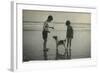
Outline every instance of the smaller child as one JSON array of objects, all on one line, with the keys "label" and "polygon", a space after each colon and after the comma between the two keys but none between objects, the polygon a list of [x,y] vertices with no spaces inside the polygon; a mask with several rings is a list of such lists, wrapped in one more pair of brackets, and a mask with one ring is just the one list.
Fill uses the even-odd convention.
[{"label": "smaller child", "polygon": [[71,42],[73,38],[73,29],[71,25],[70,26],[71,23],[68,19],[66,22],[67,30],[66,34],[67,42],[67,48],[69,55],[70,59],[71,57]]}]

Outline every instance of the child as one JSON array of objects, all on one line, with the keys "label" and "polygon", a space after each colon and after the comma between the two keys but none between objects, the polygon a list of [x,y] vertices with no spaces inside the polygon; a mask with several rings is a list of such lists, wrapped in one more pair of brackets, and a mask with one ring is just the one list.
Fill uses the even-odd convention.
[{"label": "child", "polygon": [[67,42],[67,48],[68,52],[67,50],[68,56],[70,59],[71,57],[71,42],[73,38],[73,29],[71,25],[70,26],[71,22],[69,21],[70,20],[66,21],[67,30],[66,34]]},{"label": "child", "polygon": [[[43,45],[44,51],[45,52],[44,57],[48,57],[47,56],[46,53],[48,50],[46,46],[47,44],[48,33],[50,33],[49,28],[55,29],[53,27],[49,27],[48,23],[49,23],[53,20],[53,16],[49,15],[47,19],[44,23],[43,27],[42,36],[44,41]],[[46,59],[48,58],[44,58]]]}]

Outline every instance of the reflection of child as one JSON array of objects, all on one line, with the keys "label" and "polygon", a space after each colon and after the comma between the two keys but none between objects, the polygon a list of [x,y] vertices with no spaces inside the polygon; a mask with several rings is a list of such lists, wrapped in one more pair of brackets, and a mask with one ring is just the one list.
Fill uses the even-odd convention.
[{"label": "reflection of child", "polygon": [[50,14],[47,19],[44,23],[42,34],[44,42],[43,45],[44,51],[48,51],[48,49],[46,47],[48,35],[49,32],[50,34],[49,28],[52,28],[53,30],[53,27],[49,27],[48,23],[50,23],[53,19],[53,18]]},{"label": "reflection of child", "polygon": [[67,42],[67,49],[69,49],[70,57],[71,55],[71,42],[73,38],[73,29],[71,25],[70,26],[71,22],[69,21],[70,20],[66,21],[67,30],[66,34]]}]

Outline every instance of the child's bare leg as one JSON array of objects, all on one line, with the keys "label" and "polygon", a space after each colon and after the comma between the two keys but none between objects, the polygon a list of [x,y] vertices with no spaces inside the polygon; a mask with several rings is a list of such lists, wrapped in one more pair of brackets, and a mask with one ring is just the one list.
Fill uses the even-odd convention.
[{"label": "child's bare leg", "polygon": [[69,50],[69,55],[71,59],[71,39],[70,37],[70,41]]},{"label": "child's bare leg", "polygon": [[46,41],[44,39],[43,48],[44,50],[46,47]]},{"label": "child's bare leg", "polygon": [[65,45],[64,44],[65,51],[64,55],[66,60],[67,56],[66,58],[67,49]]},{"label": "child's bare leg", "polygon": [[44,51],[43,49],[44,55],[44,60],[47,60],[48,59],[46,47],[47,41],[45,38],[43,45],[43,47]]},{"label": "child's bare leg", "polygon": [[67,46],[66,50],[67,54],[67,58],[69,55],[69,50],[68,52],[69,46],[69,37],[67,40]]},{"label": "child's bare leg", "polygon": [[44,50],[47,50],[46,46],[47,44],[47,40],[45,38],[43,46]]},{"label": "child's bare leg", "polygon": [[70,44],[69,49],[71,49],[71,38],[70,40]]},{"label": "child's bare leg", "polygon": [[68,50],[69,41],[69,37],[67,40],[67,48]]},{"label": "child's bare leg", "polygon": [[46,39],[45,42],[45,48],[46,50],[47,41]]}]

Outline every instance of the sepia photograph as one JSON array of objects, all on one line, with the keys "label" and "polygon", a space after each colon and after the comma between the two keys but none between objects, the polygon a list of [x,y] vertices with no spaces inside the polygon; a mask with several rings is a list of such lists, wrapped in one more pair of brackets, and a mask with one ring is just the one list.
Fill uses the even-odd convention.
[{"label": "sepia photograph", "polygon": [[12,54],[11,61],[11,69],[15,71],[16,70],[25,70],[23,71],[30,70],[28,71],[33,70],[41,69],[41,70],[61,68],[78,67],[83,66],[81,67],[89,66],[93,66],[97,64],[97,51],[96,40],[95,32],[97,32],[96,29],[97,23],[96,19],[97,17],[96,12],[96,8],[94,7],[77,6],[71,5],[73,6],[67,5],[57,5],[39,4],[35,4],[31,2],[15,2],[13,3],[12,4],[12,45],[11,56]]},{"label": "sepia photograph", "polygon": [[23,58],[23,62],[35,61],[48,60],[69,60],[76,59],[91,58],[91,13],[87,12],[80,12],[62,11],[57,11],[39,10],[31,10],[23,9],[22,12],[22,30],[23,40],[22,38],[23,46],[22,50]]}]

